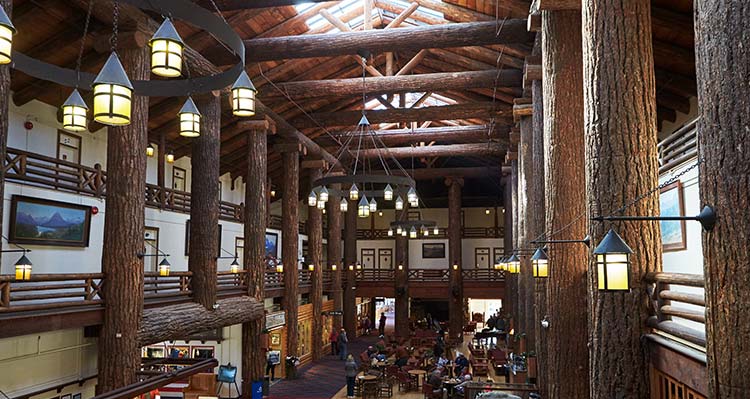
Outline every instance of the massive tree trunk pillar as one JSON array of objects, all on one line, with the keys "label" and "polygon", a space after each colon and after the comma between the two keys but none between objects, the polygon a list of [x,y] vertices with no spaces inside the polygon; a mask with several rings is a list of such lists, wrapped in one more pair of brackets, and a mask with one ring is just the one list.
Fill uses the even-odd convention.
[{"label": "massive tree trunk pillar", "polygon": [[192,141],[191,169],[192,173],[191,185],[190,234],[188,267],[192,274],[192,282],[193,300],[211,310],[216,301],[217,279],[217,258],[219,219],[219,167],[221,114],[220,97],[210,94],[205,96],[196,97],[198,107],[201,112],[201,135]]},{"label": "massive tree trunk pillar", "polygon": [[356,272],[355,268],[357,261],[357,242],[356,238],[357,234],[357,201],[349,200],[348,210],[345,215],[344,240],[344,259],[346,274],[346,279],[343,297],[343,325],[348,335],[349,339],[356,337],[356,281]]},{"label": "massive tree trunk pillar", "polygon": [[299,203],[299,145],[293,144],[294,149],[288,148],[282,149],[282,160],[284,170],[282,208],[282,257],[284,286],[285,290],[283,300],[283,306],[285,310],[286,328],[286,356],[298,356],[298,310],[299,300],[298,277],[299,217],[298,213]]},{"label": "massive tree trunk pillar", "polygon": [[[247,135],[247,168],[245,176],[244,239],[244,249],[242,263],[247,274],[248,295],[263,303],[265,299],[264,291],[265,273],[265,236],[267,217],[267,134],[275,132],[275,126],[272,120],[267,118],[263,120],[242,122],[248,130]],[[242,324],[242,376],[243,398],[251,398],[251,382],[262,380],[264,373],[266,342],[261,342],[261,336],[265,327],[265,317]]]},{"label": "massive tree trunk pillar", "polygon": [[[511,160],[511,166],[510,183],[509,187],[510,191],[511,200],[512,238],[512,242],[510,247],[505,249],[506,256],[510,256],[514,250],[518,245],[519,223],[520,225],[518,194],[518,160]],[[517,303],[518,280],[513,274],[505,273],[505,279],[507,288],[506,299],[504,306],[511,319],[511,324],[510,329],[515,330],[518,324]]]},{"label": "massive tree trunk pillar", "polygon": [[695,4],[696,52],[699,107],[702,113],[699,123],[700,175],[701,203],[715,207],[720,219],[712,232],[703,233],[704,273],[706,277],[707,355],[708,360],[709,398],[744,398],[750,390],[750,378],[747,373],[750,363],[750,347],[737,338],[750,336],[750,326],[747,322],[750,311],[750,294],[747,289],[750,284],[750,257],[746,248],[747,234],[750,229],[750,210],[747,195],[750,190],[750,152],[747,147],[750,119],[747,99],[750,95],[748,83],[748,66],[750,62],[749,36],[750,11],[745,1],[733,0],[719,1],[697,0]]},{"label": "massive tree trunk pillar", "polygon": [[[331,293],[334,304],[334,310],[339,311],[343,311],[342,270],[346,269],[346,264],[342,262],[341,233],[341,216],[340,205],[341,197],[334,195],[329,195],[329,200],[327,204],[328,230],[328,240],[327,245],[329,269],[332,271],[332,284]],[[342,316],[334,316],[333,321],[333,330],[338,331],[342,326]],[[336,184],[332,186],[333,190],[340,190],[342,185]],[[334,265],[337,267],[333,270]]]},{"label": "massive tree trunk pillar", "polygon": [[[586,212],[586,192],[580,188],[585,184],[582,67],[581,31],[581,16],[579,11],[543,11],[542,16],[543,42],[544,139],[547,150],[545,159],[546,231],[553,232],[568,227],[550,239],[582,239],[587,233],[587,222],[585,218],[575,219]],[[549,244],[547,253],[551,266],[547,283],[547,313],[551,325],[544,333],[547,343],[547,396],[552,399],[577,398],[585,399],[589,397],[588,356],[586,329],[587,317],[586,308],[588,251],[584,244]]]},{"label": "massive tree trunk pillar", "polygon": [[[0,68],[0,159],[5,160],[6,158],[8,133],[9,127],[9,106],[11,99],[11,84],[10,71],[11,65],[1,65]],[[9,17],[12,17],[12,12],[13,4],[12,0],[0,0],[0,4],[5,10]],[[4,198],[5,173],[4,168],[0,168],[0,198]],[[4,209],[4,201],[0,201],[0,217],[2,217]],[[0,253],[1,258],[2,253]]]},{"label": "massive tree trunk pillar", "polygon": [[464,307],[463,288],[462,269],[463,271],[461,244],[461,191],[463,184],[463,179],[457,178],[448,178],[445,182],[448,187],[448,240],[450,261],[448,266],[450,275],[449,286],[450,291],[449,306],[449,330],[451,339],[460,340],[463,332],[464,318]]},{"label": "massive tree trunk pillar", "polygon": [[[650,12],[650,0],[596,0],[583,3],[582,18],[584,113],[587,170],[586,181],[590,216],[611,214],[628,202],[658,186],[658,173],[655,89]],[[593,244],[598,243],[610,228],[614,228],[636,251],[631,257],[631,290],[627,292],[600,292],[597,288],[597,273],[589,272],[589,332],[590,352],[589,367],[592,399],[647,398],[649,394],[648,369],[641,342],[648,313],[645,303],[647,293],[643,278],[645,273],[661,270],[661,244],[659,223],[655,222],[625,222],[621,223],[592,223],[589,229]],[[625,215],[654,215],[659,213],[658,191],[625,210]],[[596,270],[595,259],[591,257],[589,270]]]},{"label": "massive tree trunk pillar", "polygon": [[523,251],[519,252],[518,256],[521,261],[520,273],[516,276],[518,284],[518,301],[517,306],[518,316],[517,333],[526,333],[526,348],[532,348],[535,340],[531,323],[533,321],[534,279],[532,274],[530,256],[527,251],[532,245],[528,242],[534,239],[534,202],[538,200],[535,196],[534,187],[534,181],[537,176],[533,163],[534,139],[533,120],[531,116],[522,116],[520,122],[519,167],[519,206],[520,218],[518,248]]},{"label": "massive tree trunk pillar", "polygon": [[[396,270],[394,271],[395,293],[394,326],[394,332],[397,337],[407,337],[410,335],[409,322],[409,306],[408,283],[409,264],[408,259],[408,238],[400,235],[396,235],[395,242],[395,257]],[[408,205],[404,203],[404,209],[396,212],[395,220],[400,221],[406,220],[406,216]]]},{"label": "massive tree trunk pillar", "polygon": [[[104,318],[98,341],[98,375],[97,392],[102,393],[137,382],[136,373],[140,368],[140,350],[137,333],[140,326],[143,308],[144,262],[137,254],[144,252],[144,223],[146,155],[144,149],[147,143],[148,98],[134,94],[132,104],[132,120],[130,125],[121,127],[109,127],[107,137],[107,198],[105,206],[105,220],[102,259],[102,271],[107,277],[108,282],[103,288],[105,303]],[[130,80],[148,80],[149,51],[146,47],[120,50],[120,58]]]},{"label": "massive tree trunk pillar", "polygon": [[[544,178],[545,174],[544,163],[545,150],[544,145],[544,118],[542,84],[542,80],[534,80],[532,84],[533,104],[532,128],[533,132],[533,144],[532,165],[534,172],[531,190],[532,195],[529,207],[531,217],[528,240],[532,240],[545,233],[545,195]],[[546,381],[546,341],[540,328],[540,323],[547,311],[546,279],[534,278],[532,269],[530,275],[530,299],[526,307],[529,314],[527,321],[527,333],[530,338],[527,350],[537,352],[537,386],[543,386],[540,390],[544,398],[546,391],[544,385]],[[534,45],[541,53],[541,42],[538,46]],[[530,242],[529,247],[535,247]]]},{"label": "massive tree trunk pillar", "polygon": [[[322,357],[323,343],[321,338],[323,329],[322,318],[322,274],[323,270],[322,257],[322,211],[316,207],[308,207],[308,220],[306,225],[308,232],[308,244],[309,264],[313,265],[312,278],[312,285],[310,293],[310,299],[313,308],[312,331],[312,354],[313,360],[318,360]],[[315,168],[310,171],[310,181],[312,182],[318,179],[322,176],[322,172],[320,168]]]}]

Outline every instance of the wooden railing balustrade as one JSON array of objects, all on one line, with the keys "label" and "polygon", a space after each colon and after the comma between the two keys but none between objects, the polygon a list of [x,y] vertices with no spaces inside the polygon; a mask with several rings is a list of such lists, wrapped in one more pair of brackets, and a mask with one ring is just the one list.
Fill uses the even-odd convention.
[{"label": "wooden railing balustrade", "polygon": [[[411,282],[448,282],[450,273],[449,269],[427,269],[413,268],[408,270],[408,280]],[[392,269],[361,269],[356,271],[355,276],[357,281],[368,282],[393,282],[395,277],[396,270]],[[500,280],[504,278],[503,272],[493,269],[467,269],[461,271],[462,275],[464,281],[481,282],[491,282]]]},{"label": "wooden railing balustrade", "polygon": [[[705,287],[703,275],[678,273],[650,273],[645,277],[648,284],[649,302],[652,315],[647,322],[648,326],[703,348],[706,346],[705,320],[705,298],[703,292],[688,292],[672,289],[676,286],[701,288]],[[673,317],[679,318],[698,323],[702,327],[695,327],[674,321]]]},{"label": "wooden railing balustrade", "polygon": [[428,281],[433,282],[437,281],[442,282],[447,282],[449,279],[449,275],[450,271],[446,269],[409,269],[408,274],[408,281],[422,281],[426,282]]},{"label": "wooden railing balustrade", "polygon": [[[492,227],[464,227],[462,230],[462,238],[498,238],[503,236],[503,228],[501,227],[496,228]],[[395,238],[392,236],[388,236],[388,229],[357,229],[357,240],[370,240],[393,239]],[[424,236],[417,237],[420,239],[443,239],[447,238],[447,230],[442,227],[436,236],[431,230],[429,236],[423,237]]]},{"label": "wooden railing balustrade", "polygon": [[103,273],[84,273],[80,274],[33,274],[29,280],[23,281],[16,281],[14,275],[0,275],[0,313],[31,311],[100,305],[103,300],[101,292],[104,277]]},{"label": "wooden railing balustrade", "polygon": [[658,143],[659,161],[659,174],[664,173],[685,162],[697,157],[697,124],[699,117],[689,122],[660,142]]}]

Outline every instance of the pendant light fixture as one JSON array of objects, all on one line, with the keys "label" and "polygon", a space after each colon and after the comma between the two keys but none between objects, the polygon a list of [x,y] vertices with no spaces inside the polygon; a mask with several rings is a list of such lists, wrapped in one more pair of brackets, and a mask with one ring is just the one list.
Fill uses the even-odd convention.
[{"label": "pendant light fixture", "polygon": [[235,257],[233,261],[230,265],[230,272],[235,274],[239,273],[240,269],[240,266],[236,257]]},{"label": "pendant light fixture", "polygon": [[233,85],[231,91],[232,111],[234,116],[243,117],[255,116],[256,98],[257,90],[250,79],[245,70],[243,70]]},{"label": "pendant light fixture", "polygon": [[319,194],[319,201],[324,203],[328,201],[329,199],[329,192],[325,186],[323,186],[320,191]]},{"label": "pendant light fixture", "polygon": [[78,90],[74,89],[66,100],[62,106],[62,116],[63,129],[70,132],[76,132],[85,131],[87,128],[87,115],[88,107],[85,103]]},{"label": "pendant light fixture", "polygon": [[180,124],[180,128],[179,135],[185,137],[200,137],[200,129],[201,115],[196,105],[191,97],[188,98],[178,113]]},{"label": "pendant light fixture", "polygon": [[407,232],[406,229],[402,229],[401,234],[402,237],[406,237],[407,236]]},{"label": "pendant light fixture", "polygon": [[315,207],[317,203],[317,197],[315,192],[313,191],[311,191],[308,197],[308,205],[312,207]]},{"label": "pendant light fixture", "polygon": [[2,6],[0,6],[0,64],[8,64],[11,62],[12,44],[13,35],[17,32],[9,17]]},{"label": "pendant light fixture", "polygon": [[392,237],[394,234],[394,232],[392,228],[389,228],[387,232],[387,236],[390,237]]},{"label": "pendant light fixture", "polygon": [[414,204],[413,203],[418,201],[418,199],[416,191],[414,188],[415,187],[410,187],[407,193],[407,199],[410,204]]},{"label": "pendant light fixture", "polygon": [[316,206],[318,210],[323,210],[321,211],[325,212],[325,207],[326,203],[321,200],[318,200]]},{"label": "pendant light fixture", "polygon": [[15,264],[15,279],[19,281],[27,281],[31,279],[32,266],[32,262],[27,258],[24,252],[17,262]]},{"label": "pendant light fixture", "polygon": [[155,148],[151,145],[153,144],[149,143],[146,149],[146,155],[149,157],[153,157],[155,153]]},{"label": "pendant light fixture", "polygon": [[630,261],[629,256],[634,252],[614,230],[610,229],[598,246],[594,249],[593,253],[596,257],[597,272],[598,290],[603,291],[630,291]]},{"label": "pendant light fixture", "polygon": [[429,229],[424,226],[422,226],[421,229],[423,233],[423,236],[427,237],[428,235],[429,237]]},{"label": "pendant light fixture", "polygon": [[369,208],[371,213],[373,213],[377,211],[377,201],[374,199],[376,198],[372,198],[369,203]]},{"label": "pendant light fixture", "polygon": [[358,215],[360,218],[364,218],[369,217],[370,213],[370,205],[368,201],[367,200],[366,196],[363,196],[360,200],[358,206]]},{"label": "pendant light fixture", "polygon": [[384,190],[384,200],[387,201],[391,201],[393,198],[393,190],[390,184],[387,184]]},{"label": "pendant light fixture", "polygon": [[101,70],[95,79],[92,86],[94,94],[94,120],[100,123],[111,126],[121,126],[130,124],[131,119],[133,87],[116,53],[112,52]]},{"label": "pendant light fixture", "polygon": [[548,266],[548,258],[545,250],[539,247],[535,252],[531,258],[532,263],[533,277],[542,278],[547,278],[549,273]]},{"label": "pendant light fixture", "polygon": [[348,201],[344,198],[342,198],[340,202],[340,211],[343,212],[347,212],[348,210]]},{"label": "pendant light fixture", "polygon": [[399,235],[401,235],[403,230],[401,226],[399,226],[401,225],[397,226],[396,233]]},{"label": "pendant light fixture", "polygon": [[166,162],[171,164],[174,163],[175,159],[174,153],[170,150],[166,155]]},{"label": "pendant light fixture", "polygon": [[400,195],[398,197],[395,202],[395,209],[398,210],[403,210],[404,204],[404,202]]},{"label": "pendant light fixture", "polygon": [[413,226],[412,226],[409,232],[409,237],[413,239],[413,238],[417,238],[417,232],[415,227]]},{"label": "pendant light fixture", "polygon": [[170,275],[170,269],[171,265],[165,257],[159,264],[158,266],[159,276],[165,277]]},{"label": "pendant light fixture", "polygon": [[149,42],[151,49],[151,71],[156,75],[164,77],[177,77],[181,75],[182,71],[182,55],[184,47],[184,43],[179,35],[170,19],[166,18],[162,23]]},{"label": "pendant light fixture", "polygon": [[439,229],[436,225],[433,229],[433,235],[437,236],[439,233]]},{"label": "pendant light fixture", "polygon": [[349,191],[349,199],[353,201],[358,200],[359,198],[359,192],[358,188],[356,184],[352,184],[352,185]]},{"label": "pendant light fixture", "polygon": [[513,274],[517,274],[520,273],[520,260],[516,254],[512,254],[508,259],[507,261],[507,265],[509,273]]}]

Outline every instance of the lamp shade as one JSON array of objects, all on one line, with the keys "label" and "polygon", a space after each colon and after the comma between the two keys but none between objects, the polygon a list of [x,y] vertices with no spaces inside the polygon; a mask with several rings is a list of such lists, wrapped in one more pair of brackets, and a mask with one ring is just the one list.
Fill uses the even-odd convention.
[{"label": "lamp shade", "polygon": [[363,196],[360,200],[358,204],[358,206],[357,213],[360,218],[364,218],[369,217],[370,213],[370,205],[368,201],[367,200],[366,196]]},{"label": "lamp shade", "polygon": [[32,265],[31,261],[26,257],[25,252],[18,260],[15,264],[15,279],[18,280],[28,281],[31,277]]},{"label": "lamp shade", "polygon": [[166,155],[166,162],[172,164],[170,163],[174,163],[175,157],[174,158],[174,153],[170,150]]},{"label": "lamp shade", "polygon": [[128,125],[131,120],[133,87],[116,53],[113,51],[92,84],[93,92],[93,98],[94,120],[105,125],[116,126]]},{"label": "lamp shade", "polygon": [[358,188],[356,184],[352,184],[352,185],[349,192],[349,199],[354,201],[355,200],[359,199],[359,192]]},{"label": "lamp shade", "polygon": [[316,206],[318,210],[326,211],[325,210],[325,208],[326,202],[322,201],[323,200],[318,200]]},{"label": "lamp shade", "polygon": [[396,234],[400,235],[401,234],[403,230],[401,226],[399,225],[398,227],[397,225]]},{"label": "lamp shade", "polygon": [[629,256],[634,252],[614,230],[610,229],[608,232],[593,252],[596,257],[598,289],[601,291],[630,291],[630,263]]},{"label": "lamp shade", "polygon": [[390,238],[391,237],[394,235],[394,232],[392,228],[389,228],[387,232],[387,234]]},{"label": "lamp shade", "polygon": [[404,202],[400,195],[398,196],[395,202],[395,209],[398,210],[403,210],[404,204]]},{"label": "lamp shade", "polygon": [[182,65],[182,56],[184,43],[179,35],[170,19],[166,18],[154,34],[149,42],[151,49],[151,71],[156,75],[164,77],[177,77],[181,75]]},{"label": "lamp shade", "polygon": [[74,89],[66,100],[62,106],[62,120],[64,130],[72,132],[79,132],[87,129],[87,114],[88,108],[77,89]]},{"label": "lamp shade", "polygon": [[282,273],[283,271],[283,264],[279,263],[280,264],[277,264],[276,268],[276,272],[278,273]]},{"label": "lamp shade", "polygon": [[2,6],[0,6],[0,64],[8,64],[11,62],[12,42],[12,37],[17,32],[9,17]]},{"label": "lamp shade", "polygon": [[158,267],[159,275],[162,276],[169,276],[170,272],[170,269],[171,265],[165,257],[159,264]]},{"label": "lamp shade", "polygon": [[407,232],[406,229],[402,229],[401,234],[400,232],[401,236],[405,237],[407,236]]},{"label": "lamp shade", "polygon": [[409,202],[410,203],[417,201],[417,195],[416,191],[414,187],[410,187],[407,193],[407,199]]},{"label": "lamp shade", "polygon": [[533,277],[542,278],[547,278],[549,273],[548,266],[548,258],[546,253],[544,249],[538,248],[535,252],[531,258],[532,264]]},{"label": "lamp shade", "polygon": [[256,99],[257,90],[250,79],[246,72],[243,70],[233,85],[231,91],[232,111],[234,116],[247,117],[255,115]]},{"label": "lamp shade", "polygon": [[239,273],[240,269],[240,266],[236,257],[230,265],[230,272],[233,273]]},{"label": "lamp shade", "polygon": [[412,238],[417,238],[417,231],[415,227],[413,226],[412,226],[409,232],[409,237]]},{"label": "lamp shade", "polygon": [[196,105],[190,96],[188,98],[178,113],[180,125],[179,135],[185,137],[196,137],[200,136],[200,127],[201,115]]},{"label": "lamp shade", "polygon": [[340,202],[340,211],[343,212],[347,212],[348,210],[348,201],[344,198],[342,198]]},{"label": "lamp shade", "polygon": [[329,192],[325,186],[324,186],[320,189],[319,196],[319,201],[326,203],[329,199]]},{"label": "lamp shade", "polygon": [[312,207],[316,206],[317,202],[317,196],[315,192],[316,191],[311,191],[308,197],[308,205]]},{"label": "lamp shade", "polygon": [[385,188],[384,191],[384,199],[385,201],[389,201],[393,200],[393,190],[389,183]]},{"label": "lamp shade", "polygon": [[516,274],[520,273],[520,260],[516,254],[513,254],[508,258],[507,263],[508,272],[512,274]]},{"label": "lamp shade", "polygon": [[429,229],[424,226],[421,227],[421,228],[423,236],[429,236]]},{"label": "lamp shade", "polygon": [[149,143],[146,149],[146,155],[149,157],[153,157],[155,153],[155,148]]},{"label": "lamp shade", "polygon": [[376,212],[378,208],[377,207],[377,201],[373,198],[372,198],[369,203],[369,206],[370,212]]}]

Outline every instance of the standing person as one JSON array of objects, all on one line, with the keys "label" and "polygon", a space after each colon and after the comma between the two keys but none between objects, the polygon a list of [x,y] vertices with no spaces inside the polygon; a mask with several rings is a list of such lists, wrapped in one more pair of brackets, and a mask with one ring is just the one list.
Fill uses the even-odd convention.
[{"label": "standing person", "polygon": [[338,332],[334,329],[333,328],[329,336],[329,341],[331,348],[331,355],[337,355],[338,351],[337,343],[338,337]]},{"label": "standing person", "polygon": [[348,340],[347,336],[346,331],[343,327],[337,337],[338,348],[340,360],[345,360],[347,356],[347,348]]},{"label": "standing person", "polygon": [[358,372],[358,366],[353,356],[350,354],[346,357],[345,370],[346,379],[347,387],[347,398],[354,398],[354,390],[355,378]]},{"label": "standing person", "polygon": [[368,315],[363,320],[364,335],[369,335],[370,333],[371,325],[371,321]]},{"label": "standing person", "polygon": [[266,376],[270,375],[270,379],[272,382],[275,378],[275,368],[280,362],[280,351],[270,350],[267,353],[267,360],[265,372]]},{"label": "standing person", "polygon": [[381,338],[384,337],[385,327],[387,318],[385,314],[385,312],[382,312],[379,321],[379,325],[378,327],[379,331],[379,335]]}]

